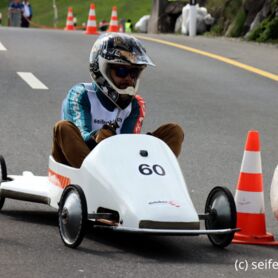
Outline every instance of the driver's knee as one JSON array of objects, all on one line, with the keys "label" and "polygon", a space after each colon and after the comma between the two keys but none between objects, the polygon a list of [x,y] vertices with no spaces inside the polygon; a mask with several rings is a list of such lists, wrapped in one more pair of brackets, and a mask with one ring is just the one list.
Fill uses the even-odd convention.
[{"label": "driver's knee", "polygon": [[65,121],[59,121],[54,125],[53,132],[53,137],[52,154],[53,158],[58,162],[66,165],[70,165],[69,164],[64,154],[64,147],[63,138],[65,135],[66,137],[69,129],[70,123],[71,122]]},{"label": "driver's knee", "polygon": [[54,137],[56,138],[60,138],[66,136],[68,136],[73,133],[79,133],[80,135],[80,131],[79,130],[72,122],[64,120],[61,120],[56,123],[54,127]]},{"label": "driver's knee", "polygon": [[177,157],[180,153],[182,148],[182,144],[184,140],[184,132],[182,128],[179,124],[173,123],[169,123],[161,126],[153,132],[151,134],[156,137],[164,141],[169,146]]},{"label": "driver's knee", "polygon": [[52,153],[55,160],[59,162],[64,163],[73,167],[79,168],[87,155],[89,154],[90,150],[83,139],[80,131],[77,126],[75,126],[72,122],[63,120],[56,123],[54,127],[54,133]]}]

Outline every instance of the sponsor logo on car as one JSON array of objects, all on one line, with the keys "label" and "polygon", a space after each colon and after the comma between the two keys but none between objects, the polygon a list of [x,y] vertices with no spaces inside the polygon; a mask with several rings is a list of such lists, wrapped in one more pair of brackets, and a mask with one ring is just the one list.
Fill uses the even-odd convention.
[{"label": "sponsor logo on car", "polygon": [[160,200],[156,201],[151,201],[147,204],[152,205],[164,204],[173,206],[178,208],[181,206],[175,201],[169,201],[163,200]]}]

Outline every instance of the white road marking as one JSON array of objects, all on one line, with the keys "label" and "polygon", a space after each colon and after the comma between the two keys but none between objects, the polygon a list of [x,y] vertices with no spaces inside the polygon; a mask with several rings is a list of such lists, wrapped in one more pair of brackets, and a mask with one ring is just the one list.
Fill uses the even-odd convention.
[{"label": "white road marking", "polygon": [[7,51],[7,50],[4,45],[0,42],[0,51]]},{"label": "white road marking", "polygon": [[42,89],[46,90],[49,88],[43,84],[39,79],[35,77],[32,73],[28,72],[17,72],[17,73],[31,88],[36,89]]}]

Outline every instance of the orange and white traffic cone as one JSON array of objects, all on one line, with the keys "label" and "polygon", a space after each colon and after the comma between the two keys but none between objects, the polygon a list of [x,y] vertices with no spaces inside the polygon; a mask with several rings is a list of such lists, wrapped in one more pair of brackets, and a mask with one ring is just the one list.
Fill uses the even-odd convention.
[{"label": "orange and white traffic cone", "polygon": [[110,23],[108,30],[108,32],[118,32],[119,28],[118,21],[117,11],[117,7],[115,6],[113,6],[112,11]]},{"label": "orange and white traffic cone", "polygon": [[91,4],[90,7],[88,19],[86,29],[85,34],[99,34],[97,30],[96,14],[95,11],[95,4]]},{"label": "orange and white traffic cone", "polygon": [[74,27],[73,16],[73,12],[72,7],[69,7],[68,10],[66,25],[66,28],[65,26],[64,30],[71,31],[75,29]]},{"label": "orange and white traffic cone", "polygon": [[264,200],[263,180],[260,149],[260,140],[258,131],[251,130],[248,134],[239,177],[235,197],[235,201],[237,209],[237,228],[240,228],[240,231],[235,233],[233,243],[248,244],[273,245],[278,245],[278,242],[274,240],[274,236],[266,231],[266,224]]},{"label": "orange and white traffic cone", "polygon": [[124,32],[123,25],[121,23],[119,26],[119,32]]}]

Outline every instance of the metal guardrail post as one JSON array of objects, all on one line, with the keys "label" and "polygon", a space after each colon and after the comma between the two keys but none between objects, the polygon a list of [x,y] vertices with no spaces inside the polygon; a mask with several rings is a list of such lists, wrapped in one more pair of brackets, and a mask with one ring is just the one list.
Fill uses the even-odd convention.
[{"label": "metal guardrail post", "polygon": [[56,4],[56,0],[53,0],[53,7],[54,13],[54,17],[53,22],[54,20],[53,24],[54,23],[53,25],[56,29],[57,25],[58,19],[58,10]]},{"label": "metal guardrail post", "polygon": [[189,19],[189,36],[196,36],[196,32],[197,28],[196,23],[197,25],[197,12],[196,8],[197,0],[190,0],[190,4]]}]

